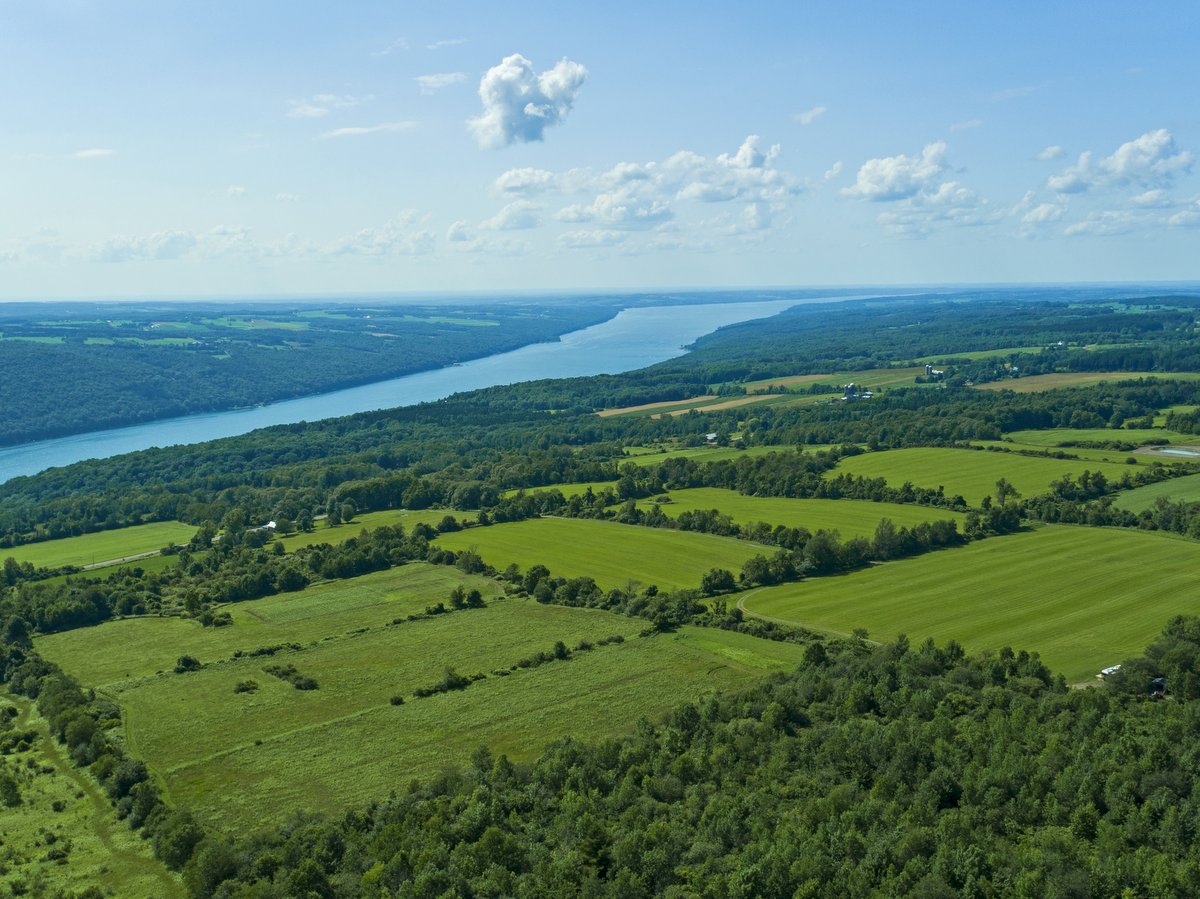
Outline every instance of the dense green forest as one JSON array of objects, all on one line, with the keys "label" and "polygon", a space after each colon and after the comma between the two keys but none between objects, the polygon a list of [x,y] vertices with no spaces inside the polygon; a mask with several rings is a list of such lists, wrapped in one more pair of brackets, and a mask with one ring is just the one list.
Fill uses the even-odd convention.
[{"label": "dense green forest", "polygon": [[[66,756],[104,790],[113,807],[193,897],[690,896],[1190,896],[1200,892],[1196,829],[1200,814],[1200,619],[1188,578],[1200,525],[1199,464],[1189,448],[1200,403],[1195,326],[1200,298],[984,292],[811,305],[711,334],[686,356],[633,373],[489,388],[418,406],[268,429],[239,437],[88,462],[0,483],[0,546],[30,551],[60,538],[152,522],[183,522],[195,535],[154,557],[90,571],[7,560],[0,571],[0,680],[35,704]],[[989,547],[1038,546],[1069,533],[1074,545],[1112,549],[1134,537],[1154,543],[1158,567],[1123,561],[1165,597],[1153,623],[1097,583],[1088,588],[1124,618],[1091,622],[1087,588],[1061,624],[1102,678],[1068,682],[1038,645],[995,643],[986,631],[997,610],[948,583],[935,596],[964,640],[872,634],[856,619],[832,626],[755,614],[746,597],[779,596],[964,558]],[[281,743],[289,752],[326,702],[335,730],[321,732],[319,754],[356,766],[358,714],[401,747],[419,725],[475,733],[459,714],[532,697],[545,743],[444,749],[443,770],[402,766],[363,801],[295,804],[277,821],[246,756],[276,750],[275,737],[251,738],[256,721],[294,715],[301,726]],[[542,538],[517,560],[494,537],[534,524],[625,546],[722,540],[738,565],[696,565],[676,581],[602,577],[591,546]],[[154,765],[170,747],[130,722],[136,702],[184,703],[228,731],[220,784],[195,785],[185,763]],[[607,730],[585,730],[598,712],[562,700],[536,705],[553,680],[578,697],[619,684],[613,700],[648,675],[657,704]],[[754,403],[760,382],[894,369],[929,373],[863,398],[793,380]],[[920,511],[902,527],[880,512],[877,527],[853,534],[805,523],[805,502]],[[35,736],[0,713],[0,794],[22,809],[33,775],[13,776]],[[259,829],[224,828],[183,799],[227,788],[261,810]],[[706,394],[744,398],[747,404],[675,415],[595,413]],[[1108,373],[1104,382],[1033,390],[979,389],[1040,374]],[[370,679],[341,681],[368,661],[368,646],[397,684],[368,702]],[[519,651],[515,642],[533,621],[564,635]],[[1053,597],[1012,595],[1031,623]],[[439,586],[387,594],[381,576]],[[711,688],[657,685],[694,669]],[[672,507],[692,490],[714,498],[714,508]],[[299,748],[284,781],[318,761]],[[753,678],[715,683],[750,658]],[[443,629],[449,656],[420,651]],[[423,516],[362,527],[368,515]],[[1146,491],[1156,498],[1127,507],[1121,499]],[[646,676],[645,659],[673,661]],[[676,656],[697,645],[716,655]],[[589,632],[567,639],[566,621]]]},{"label": "dense green forest", "polygon": [[0,305],[0,406],[7,411],[0,425],[0,445],[194,413],[235,408],[372,382],[509,350],[606,320],[624,305],[594,297],[585,303],[500,304],[489,308],[441,306],[275,304],[243,307],[231,316],[226,306],[171,304],[116,308],[102,304]]}]

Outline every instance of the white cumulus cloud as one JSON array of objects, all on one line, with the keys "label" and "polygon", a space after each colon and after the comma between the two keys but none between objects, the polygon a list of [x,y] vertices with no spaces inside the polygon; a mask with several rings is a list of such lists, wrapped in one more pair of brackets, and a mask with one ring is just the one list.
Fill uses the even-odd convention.
[{"label": "white cumulus cloud", "polygon": [[1165,129],[1159,129],[1122,144],[1112,155],[1093,161],[1092,151],[1084,151],[1075,163],[1047,180],[1047,188],[1060,193],[1080,193],[1099,188],[1123,187],[1131,185],[1151,189],[1169,186],[1177,177],[1190,171],[1195,158],[1191,152],[1179,148],[1170,132]]},{"label": "white cumulus cloud", "polygon": [[1036,158],[1041,161],[1051,161],[1065,156],[1065,151],[1060,145],[1051,145],[1046,147],[1037,154]]},{"label": "white cumulus cloud", "polygon": [[947,169],[945,158],[947,147],[944,141],[927,144],[920,156],[911,157],[904,154],[868,160],[860,167],[855,185],[842,190],[843,195],[879,202],[903,200],[938,189],[941,183],[940,179]]},{"label": "white cumulus cloud", "polygon": [[479,94],[483,104],[483,114],[467,122],[481,148],[495,149],[519,143],[543,140],[545,128],[561,123],[570,111],[587,76],[587,70],[580,64],[564,59],[550,69],[538,74],[531,62],[520,54],[512,54],[486,72],[480,82]]},{"label": "white cumulus cloud", "polygon": [[337,240],[324,249],[328,255],[359,255],[376,257],[391,256],[410,256],[427,255],[433,251],[436,241],[435,235],[427,228],[425,220],[414,210],[405,210],[391,220],[376,228],[364,228],[353,234]]},{"label": "white cumulus cloud", "polygon": [[497,193],[515,195],[536,195],[552,189],[557,185],[557,179],[554,173],[546,170],[530,167],[524,167],[509,170],[500,175],[494,183],[494,188]]},{"label": "white cumulus cloud", "polygon": [[195,235],[189,232],[172,230],[155,233],[147,236],[116,236],[108,238],[94,251],[93,258],[102,262],[150,261],[162,261],[178,259],[192,251],[197,245],[198,241]]},{"label": "white cumulus cloud", "polygon": [[538,227],[541,222],[540,214],[542,207],[528,200],[516,200],[502,208],[495,216],[481,223],[481,227],[488,230],[524,230]]}]

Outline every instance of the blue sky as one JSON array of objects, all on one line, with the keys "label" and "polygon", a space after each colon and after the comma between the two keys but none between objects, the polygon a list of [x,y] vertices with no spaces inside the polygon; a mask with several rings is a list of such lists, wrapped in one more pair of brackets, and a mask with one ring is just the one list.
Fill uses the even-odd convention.
[{"label": "blue sky", "polygon": [[0,0],[0,80],[4,114],[0,142],[0,298],[227,296],[432,291],[1031,281],[1200,279],[1200,105],[1196,101],[1200,6],[1193,2],[760,4],[743,9],[727,3],[355,3]]}]

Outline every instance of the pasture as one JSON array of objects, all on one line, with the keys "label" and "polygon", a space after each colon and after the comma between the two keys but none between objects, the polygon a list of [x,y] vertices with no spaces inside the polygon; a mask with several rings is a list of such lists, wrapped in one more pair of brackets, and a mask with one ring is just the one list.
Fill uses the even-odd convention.
[{"label": "pasture", "polygon": [[172,617],[126,618],[97,627],[72,630],[37,638],[37,650],[59,662],[67,672],[86,684],[104,684],[150,676],[172,669],[179,656],[188,654],[207,662],[230,658],[235,652],[292,642],[307,645],[324,638],[359,629],[384,626],[399,617],[421,613],[427,606],[448,601],[449,594],[456,586],[478,589],[488,601],[501,593],[495,581],[486,578],[467,576],[450,567],[413,563],[360,577],[317,584],[299,592],[279,594],[259,600],[231,604],[221,607],[232,614],[233,626],[206,629],[196,621]]},{"label": "pasture", "polygon": [[19,562],[29,561],[35,566],[52,568],[66,565],[83,566],[159,551],[168,544],[187,543],[199,528],[177,521],[146,524],[0,549],[0,559],[12,557]]},{"label": "pasture", "polygon": [[[87,639],[75,643],[38,641],[42,651],[122,705],[128,745],[156,772],[173,801],[193,810],[206,825],[237,831],[281,821],[298,808],[336,813],[466,761],[482,742],[516,760],[530,760],[562,735],[589,741],[629,731],[640,717],[659,715],[681,700],[739,686],[761,675],[798,665],[804,647],[758,640],[739,634],[686,627],[673,634],[637,637],[646,622],[601,611],[576,609],[511,598],[473,609],[392,625],[346,630],[353,621],[333,613],[323,618],[329,634],[297,651],[286,650],[269,657],[207,658],[203,670],[181,674],[117,673]],[[618,635],[625,640],[503,676],[497,673],[561,641],[569,647]],[[413,691],[440,681],[448,665],[464,675],[486,674],[466,689],[417,698]],[[112,642],[135,642],[148,650],[162,639],[149,620],[129,621]],[[270,664],[291,665],[318,682],[318,689],[302,691],[263,671]],[[255,692],[234,692],[234,686],[250,679],[258,684]],[[91,629],[93,639],[117,628],[110,624]]]},{"label": "pasture", "polygon": [[1114,506],[1136,513],[1152,507],[1158,498],[1163,497],[1172,502],[1200,502],[1200,474],[1195,474],[1151,484],[1123,492],[1116,497]]},{"label": "pasture", "polygon": [[844,635],[861,626],[877,640],[891,640],[903,632],[915,643],[932,636],[938,643],[954,638],[971,651],[1003,648],[1037,650],[1052,669],[1062,672],[1071,682],[1089,682],[1099,669],[1139,654],[1159,633],[1167,620],[1177,614],[1200,614],[1200,598],[1194,590],[1194,574],[1200,564],[1200,542],[1148,532],[1046,525],[1036,530],[973,543],[965,547],[883,564],[844,576],[817,579],[746,592],[739,603],[750,614]]},{"label": "pasture", "polygon": [[1056,372],[1047,374],[1035,375],[980,384],[976,385],[979,389],[990,390],[1010,390],[1017,393],[1030,393],[1070,387],[1088,386],[1104,382],[1113,382],[1146,378],[1156,378],[1162,380],[1194,380],[1200,377],[1198,373],[1160,372]]},{"label": "pasture", "polygon": [[[625,449],[629,456],[621,461],[627,461],[640,466],[655,465],[669,458],[688,458],[700,463],[736,459],[743,456],[753,457],[769,454],[773,452],[792,452],[796,448],[785,445],[761,445],[744,448],[709,446],[666,448],[630,447]],[[824,446],[807,448],[812,451],[829,448]]]},{"label": "pasture", "polygon": [[1048,492],[1051,483],[1065,475],[1079,476],[1084,470],[1101,471],[1111,480],[1119,479],[1128,470],[1124,464],[1077,460],[1061,460],[1008,453],[948,448],[910,448],[867,453],[842,460],[826,477],[844,473],[870,478],[884,478],[890,486],[898,486],[911,481],[915,486],[931,488],[943,487],[946,496],[962,495],[970,506],[978,506],[985,496],[994,495],[996,481],[1005,477],[1025,498]]},{"label": "pasture", "polygon": [[[735,491],[721,488],[690,488],[669,492],[670,503],[661,504],[662,511],[673,519],[684,512],[715,509],[730,516],[736,523],[743,525],[753,521],[790,527],[803,527],[812,532],[822,529],[839,531],[842,537],[872,536],[881,518],[889,518],[898,526],[910,527],[922,522],[946,519],[962,522],[964,514],[948,510],[907,504],[881,503],[859,500],[802,499],[746,496]],[[648,509],[652,505],[649,501],[639,500],[639,508]]]},{"label": "pasture", "polygon": [[409,530],[418,523],[435,526],[447,515],[451,515],[461,522],[474,520],[474,513],[443,509],[411,510],[386,510],[357,514],[352,521],[331,528],[325,519],[314,522],[314,529],[309,532],[297,532],[277,538],[288,553],[298,548],[322,544],[339,544],[359,535],[363,529],[372,529],[384,526],[402,526]]},{"label": "pasture", "polygon": [[496,525],[441,535],[436,544],[457,551],[474,548],[486,563],[501,571],[512,563],[524,570],[535,564],[545,565],[554,575],[566,577],[591,576],[603,588],[624,587],[631,582],[668,589],[698,587],[701,575],[715,566],[738,572],[747,559],[769,550],[760,545],[738,539],[642,527],[595,520],[545,518]]},{"label": "pasture", "polygon": [[[0,802],[0,831],[3,841],[0,853],[0,896],[73,896],[91,886],[103,883],[111,895],[130,897],[150,896],[171,899],[185,895],[181,880],[153,857],[148,843],[121,821],[95,778],[72,764],[64,748],[51,738],[46,721],[36,713],[30,700],[5,693],[0,694],[0,707],[15,706],[19,713],[12,726],[19,732],[36,731],[36,739],[28,748],[0,757],[0,764],[16,777],[22,803],[12,808]],[[63,852],[64,863],[53,856]]]},{"label": "pasture", "polygon": [[1195,439],[1195,437],[1156,427],[1136,429],[1122,428],[1118,429],[1102,428],[1085,429],[1061,428],[1016,431],[1005,434],[1005,439],[1021,444],[1046,448],[1059,447],[1067,443],[1090,442],[1113,442],[1139,445],[1154,440],[1165,440],[1169,443],[1184,442]]}]

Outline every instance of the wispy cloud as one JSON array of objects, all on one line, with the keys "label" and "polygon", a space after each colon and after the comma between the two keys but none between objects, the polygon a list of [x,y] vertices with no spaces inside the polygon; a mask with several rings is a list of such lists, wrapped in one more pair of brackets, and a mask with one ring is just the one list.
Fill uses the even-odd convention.
[{"label": "wispy cloud", "polygon": [[361,97],[324,93],[315,95],[308,100],[296,101],[289,101],[289,108],[287,115],[293,118],[319,118],[325,116],[335,109],[346,109],[356,107],[374,98],[369,96]]},{"label": "wispy cloud", "polygon": [[244,186],[238,185],[229,185],[226,190],[227,195],[234,198],[240,198],[246,196],[248,192]]},{"label": "wispy cloud", "polygon": [[468,41],[464,38],[454,38],[450,39],[445,39],[433,42],[426,45],[426,50],[435,51],[448,47],[462,45]]},{"label": "wispy cloud", "polygon": [[827,112],[827,107],[818,105],[808,110],[795,114],[794,119],[803,126],[810,125]]},{"label": "wispy cloud", "polygon": [[983,120],[978,118],[971,119],[951,124],[948,129],[952,132],[956,132],[978,128],[983,125]]},{"label": "wispy cloud", "polygon": [[77,159],[87,159],[107,157],[115,155],[115,150],[107,148],[90,148],[86,149],[82,149],[73,153],[72,156]]},{"label": "wispy cloud", "polygon": [[372,56],[378,57],[387,56],[394,52],[400,52],[407,51],[410,46],[406,38],[401,37],[396,39],[381,50],[372,52]]},{"label": "wispy cloud", "polygon": [[399,132],[414,129],[417,123],[413,121],[399,121],[370,126],[357,126],[338,128],[319,135],[316,139],[320,140],[333,139],[345,137],[360,136],[379,133]]},{"label": "wispy cloud", "polygon": [[444,88],[465,82],[468,74],[461,72],[449,72],[416,76],[414,79],[420,87],[422,94],[432,94]]},{"label": "wispy cloud", "polygon": [[1060,145],[1051,145],[1046,147],[1037,154],[1036,159],[1040,161],[1051,161],[1065,156],[1065,150]]}]

